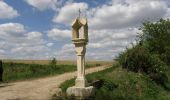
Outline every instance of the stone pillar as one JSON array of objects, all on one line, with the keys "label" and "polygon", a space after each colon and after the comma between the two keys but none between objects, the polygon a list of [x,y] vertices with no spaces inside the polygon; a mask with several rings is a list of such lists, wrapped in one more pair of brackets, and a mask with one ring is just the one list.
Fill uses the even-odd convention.
[{"label": "stone pillar", "polygon": [[85,55],[86,49],[85,45],[78,45],[80,46],[76,46],[76,50],[77,60],[77,78],[75,84],[75,86],[80,87],[85,87],[87,82],[86,83],[85,74]]}]

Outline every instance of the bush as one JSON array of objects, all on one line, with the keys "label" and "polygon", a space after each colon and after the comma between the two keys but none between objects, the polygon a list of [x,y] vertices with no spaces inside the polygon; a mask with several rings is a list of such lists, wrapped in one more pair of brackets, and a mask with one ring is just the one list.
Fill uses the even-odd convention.
[{"label": "bush", "polygon": [[151,53],[154,53],[159,55],[161,60],[165,62],[166,64],[170,66],[170,59],[169,61],[170,57],[170,20],[168,19],[161,19],[158,21],[153,23],[149,22],[144,23],[142,27],[141,28],[142,33],[141,33],[139,37],[140,37],[140,41],[141,41],[148,45],[148,47],[147,47]]},{"label": "bush", "polygon": [[168,80],[168,79],[165,73],[166,71],[167,66],[166,65],[163,61],[161,61],[158,55],[151,54],[147,48],[143,46],[139,45],[136,46],[130,49],[127,49],[126,52],[122,53],[119,58],[119,61],[122,66],[122,68],[125,68],[130,71],[137,72],[145,73],[145,74],[149,75],[150,78],[157,83],[162,85],[166,85],[165,84]]},{"label": "bush", "polygon": [[138,38],[139,37],[137,41],[139,41],[136,46],[133,46],[133,48],[128,49],[124,52],[119,55],[119,61],[121,65],[122,63],[122,67],[134,72],[140,72],[145,73],[153,80],[157,83],[159,84],[166,85],[164,84],[168,81],[167,74],[169,74],[165,71],[168,70],[168,66],[170,66],[170,38],[170,21],[169,19],[165,20],[164,19],[160,19],[158,22],[154,22],[154,23],[149,22],[143,23],[143,25],[140,30],[141,30],[141,34],[138,35]]},{"label": "bush", "polygon": [[147,73],[151,79],[155,81],[155,82],[164,86],[166,85],[164,84],[168,82],[168,78],[166,74],[166,70],[169,70],[166,68],[168,68],[166,64],[161,60],[160,59],[158,55],[153,55],[150,57],[150,61],[151,65],[150,63],[151,67],[148,69],[148,73]]},{"label": "bush", "polygon": [[122,67],[135,72],[147,72],[150,66],[150,64],[149,60],[150,56],[149,52],[145,47],[141,46],[137,46],[130,49],[127,49],[126,52],[122,53],[119,58],[120,65],[121,63],[122,65]]}]

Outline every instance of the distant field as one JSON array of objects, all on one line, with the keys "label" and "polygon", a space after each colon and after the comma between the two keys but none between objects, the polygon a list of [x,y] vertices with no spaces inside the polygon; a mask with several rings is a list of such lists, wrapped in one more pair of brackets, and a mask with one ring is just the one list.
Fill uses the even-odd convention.
[{"label": "distant field", "polygon": [[[74,61],[57,61],[57,65],[52,65],[50,64],[50,60],[3,60],[3,69],[4,67],[3,79],[5,82],[21,80],[36,78],[48,76],[59,74],[65,73],[66,72],[75,71],[77,67],[76,66],[76,62]],[[111,62],[97,61],[88,61],[85,66],[87,66],[84,68],[87,68],[99,66],[106,64],[111,64]]]},{"label": "distant field", "polygon": [[[45,64],[49,64],[49,61],[51,60],[3,60],[3,62],[10,62],[17,63],[32,64],[40,64],[44,65]],[[111,64],[114,62],[110,61],[86,61],[86,64],[94,65],[98,64],[103,65],[107,64]],[[76,65],[76,61],[62,60],[57,60],[57,64],[60,65],[60,64],[63,65],[63,64],[70,65]]]}]

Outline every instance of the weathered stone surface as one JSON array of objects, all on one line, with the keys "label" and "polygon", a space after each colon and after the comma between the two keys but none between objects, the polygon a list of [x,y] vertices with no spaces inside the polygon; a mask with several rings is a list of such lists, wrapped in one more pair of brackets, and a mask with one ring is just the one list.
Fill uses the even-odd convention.
[{"label": "weathered stone surface", "polygon": [[77,77],[75,82],[75,86],[78,87],[85,87],[87,84],[85,77],[85,59],[86,47],[88,40],[88,30],[87,19],[85,18],[78,17],[74,22],[72,25],[72,40],[75,45],[75,49],[77,57]]},{"label": "weathered stone surface", "polygon": [[85,87],[77,87],[73,86],[75,87],[71,87],[67,89],[67,95],[72,96],[72,95],[80,98],[86,98],[90,97],[94,95],[94,87],[93,86]]},{"label": "weathered stone surface", "polygon": [[82,78],[76,78],[75,82],[75,86],[78,87],[86,87],[87,86],[87,82],[85,78],[84,77]]}]

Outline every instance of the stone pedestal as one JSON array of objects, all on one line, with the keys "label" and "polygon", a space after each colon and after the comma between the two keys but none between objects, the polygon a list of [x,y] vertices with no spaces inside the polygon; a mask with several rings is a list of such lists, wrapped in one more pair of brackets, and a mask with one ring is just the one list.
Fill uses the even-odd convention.
[{"label": "stone pedestal", "polygon": [[71,87],[70,86],[67,90],[67,94],[69,95],[73,95],[79,98],[83,98],[81,99],[87,98],[93,95],[94,94],[94,90],[93,86],[91,86],[87,87],[87,82],[85,78],[85,56],[86,48],[85,44],[84,44],[81,42],[78,43],[77,41],[75,44],[77,59],[77,77],[75,81],[75,86]]},{"label": "stone pedestal", "polygon": [[74,87],[69,87],[67,90],[67,94],[71,96],[72,95],[78,97],[76,98],[84,99],[89,98],[94,95],[94,87],[93,86],[85,87],[80,87],[72,86]]}]

